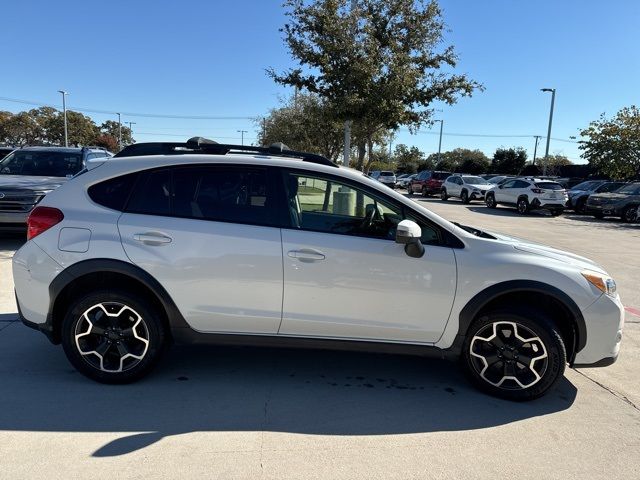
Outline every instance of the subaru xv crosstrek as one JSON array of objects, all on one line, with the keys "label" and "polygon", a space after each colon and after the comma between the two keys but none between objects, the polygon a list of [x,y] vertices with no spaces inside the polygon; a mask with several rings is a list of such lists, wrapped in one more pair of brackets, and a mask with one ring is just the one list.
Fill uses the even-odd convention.
[{"label": "subaru xv crosstrek", "polygon": [[360,172],[339,167],[324,158],[279,147],[254,147],[223,145],[197,138],[181,144],[137,144],[99,165],[93,165],[45,197],[28,218],[28,241],[13,256],[13,271],[19,314],[24,324],[44,332],[55,345],[61,343],[70,362],[85,375],[102,383],[129,383],[148,373],[170,342],[257,345],[361,350],[460,359],[472,382],[490,394],[520,401],[543,396],[562,376],[566,366],[608,366],[617,359],[625,314],[613,279],[598,264],[577,255],[469,226],[453,224]]}]

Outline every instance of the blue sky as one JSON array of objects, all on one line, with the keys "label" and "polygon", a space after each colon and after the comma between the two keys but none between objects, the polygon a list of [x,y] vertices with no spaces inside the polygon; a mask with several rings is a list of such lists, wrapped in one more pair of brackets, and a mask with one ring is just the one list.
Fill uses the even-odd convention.
[{"label": "blue sky", "polygon": [[[290,91],[273,83],[265,74],[265,67],[283,69],[293,64],[282,42],[279,30],[285,19],[280,0],[246,0],[242,2],[202,1],[161,2],[144,0],[99,2],[81,1],[24,1],[3,3],[0,51],[3,65],[0,86],[1,97],[61,105],[59,89],[69,90],[68,105],[106,111],[236,118],[199,120],[123,116],[123,121],[134,121],[134,135],[137,141],[181,140],[197,134],[230,142],[240,141],[238,130],[248,130],[245,140],[255,141],[256,126],[247,118],[265,113]],[[457,70],[484,84],[485,90],[437,113],[444,121],[443,151],[458,147],[478,148],[491,155],[497,146],[523,146],[533,153],[533,135],[546,135],[550,96],[539,91],[543,87],[556,87],[557,93],[552,137],[567,140],[603,112],[611,115],[624,106],[639,103],[640,87],[640,2],[633,0],[554,0],[526,1],[503,0],[482,1],[440,0],[449,30],[446,41],[455,45],[460,58]],[[400,131],[395,141],[417,146],[429,154],[437,150],[437,127],[413,135]],[[551,140],[550,153],[561,153],[580,163],[578,146],[568,141]],[[1,110],[17,111],[33,107],[0,99]],[[91,113],[96,122],[117,118],[113,115]],[[504,137],[460,136],[451,134],[500,135]]]}]

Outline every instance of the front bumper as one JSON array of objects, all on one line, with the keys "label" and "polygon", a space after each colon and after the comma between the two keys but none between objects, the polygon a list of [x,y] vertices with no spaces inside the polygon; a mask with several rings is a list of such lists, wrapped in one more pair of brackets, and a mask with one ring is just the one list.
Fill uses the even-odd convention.
[{"label": "front bumper", "polygon": [[486,191],[479,191],[477,192],[472,192],[469,197],[472,200],[484,200],[486,193]]},{"label": "front bumper", "polygon": [[586,212],[592,214],[597,214],[599,213],[606,216],[617,216],[621,215],[620,210],[616,204],[595,204],[587,203],[586,208]]},{"label": "front bumper", "polygon": [[611,365],[617,360],[621,343],[625,311],[619,297],[613,298],[603,293],[594,303],[582,312],[585,321],[587,336],[585,347],[577,353],[572,366],[577,367],[601,367]]}]

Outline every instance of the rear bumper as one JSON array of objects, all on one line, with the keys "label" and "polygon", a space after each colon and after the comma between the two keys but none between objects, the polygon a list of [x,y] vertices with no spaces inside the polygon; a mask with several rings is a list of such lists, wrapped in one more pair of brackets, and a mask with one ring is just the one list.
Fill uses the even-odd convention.
[{"label": "rear bumper", "polygon": [[535,198],[530,202],[530,207],[533,209],[544,209],[553,210],[562,209],[562,210],[566,208],[567,202],[562,200],[547,200]]},{"label": "rear bumper", "polygon": [[25,230],[27,225],[27,219],[30,212],[12,212],[0,211],[0,230],[5,230],[16,231]]}]

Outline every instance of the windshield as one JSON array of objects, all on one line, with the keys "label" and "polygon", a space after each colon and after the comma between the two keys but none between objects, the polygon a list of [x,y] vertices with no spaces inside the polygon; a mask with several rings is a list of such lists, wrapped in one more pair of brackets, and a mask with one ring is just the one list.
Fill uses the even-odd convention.
[{"label": "windshield", "polygon": [[64,177],[74,175],[80,171],[82,167],[82,157],[80,153],[75,153],[55,151],[32,151],[24,150],[14,152],[0,161],[0,174],[13,175],[47,176],[60,177]]},{"label": "windshield", "polygon": [[640,183],[635,183],[626,186],[616,191],[618,192],[615,193],[630,194],[635,195],[640,194]]},{"label": "windshield", "polygon": [[394,173],[390,171],[383,171],[379,174],[382,176],[394,176]]},{"label": "windshield", "polygon": [[477,176],[463,176],[463,181],[467,184],[477,185],[481,185],[488,184],[488,182],[482,178]]},{"label": "windshield", "polygon": [[572,190],[590,190],[596,187],[603,182],[599,181],[586,181],[581,183],[580,183],[572,187]]}]

